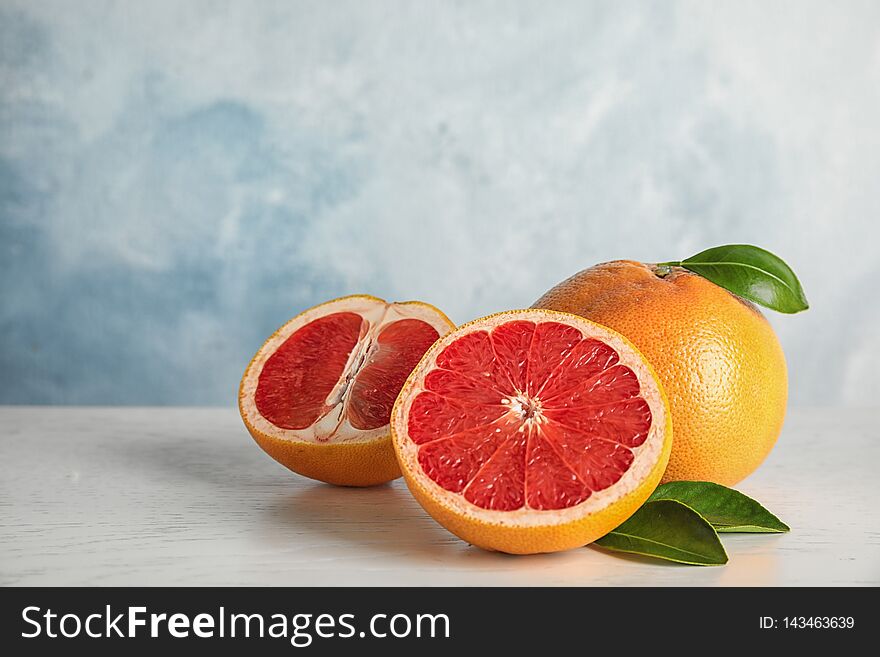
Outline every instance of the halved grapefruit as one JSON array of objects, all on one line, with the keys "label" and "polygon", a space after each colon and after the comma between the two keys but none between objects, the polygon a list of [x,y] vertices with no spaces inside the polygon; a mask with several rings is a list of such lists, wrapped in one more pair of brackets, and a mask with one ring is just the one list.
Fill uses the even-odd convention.
[{"label": "halved grapefruit", "polygon": [[614,331],[574,315],[538,309],[500,313],[466,324],[438,340],[425,354],[404,385],[391,414],[392,439],[408,487],[426,511],[451,532],[478,547],[512,553],[552,552],[585,545],[606,534],[627,519],[651,494],[665,470],[673,440],[667,399],[651,366],[630,342]]},{"label": "halved grapefruit", "polygon": [[373,296],[357,295],[338,299],[308,309],[285,324],[268,339],[252,359],[243,376],[239,392],[239,408],[246,427],[257,443],[273,458],[296,473],[336,485],[365,486],[386,482],[401,476],[389,435],[389,416],[396,397],[411,370],[434,341],[455,326],[438,308],[419,302],[389,303]]}]

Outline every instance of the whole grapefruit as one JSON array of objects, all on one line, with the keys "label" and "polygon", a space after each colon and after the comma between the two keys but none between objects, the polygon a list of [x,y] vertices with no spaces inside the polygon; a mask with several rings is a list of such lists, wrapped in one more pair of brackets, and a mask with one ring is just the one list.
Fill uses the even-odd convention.
[{"label": "whole grapefruit", "polygon": [[669,400],[675,441],[663,480],[703,480],[732,486],[753,472],[769,454],[781,431],[787,402],[787,371],[783,350],[770,324],[755,306],[702,277],[679,267],[660,266],[632,261],[612,261],[583,270],[549,290],[533,307],[574,313],[618,331],[634,343],[657,372]]}]

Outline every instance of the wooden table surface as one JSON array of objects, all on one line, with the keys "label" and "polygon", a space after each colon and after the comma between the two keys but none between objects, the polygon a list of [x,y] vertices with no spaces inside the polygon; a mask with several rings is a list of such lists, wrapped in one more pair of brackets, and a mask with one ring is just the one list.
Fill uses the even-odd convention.
[{"label": "wooden table surface", "polygon": [[876,410],[792,409],[781,439],[765,465],[738,487],[767,505],[793,528],[789,535],[724,535],[730,561],[725,567],[699,568],[615,555],[589,547],[558,554],[517,557],[486,552],[458,540],[429,518],[410,496],[401,481],[370,489],[340,489],[295,476],[264,455],[251,440],[233,409],[0,407],[0,585],[880,585],[880,439]]}]

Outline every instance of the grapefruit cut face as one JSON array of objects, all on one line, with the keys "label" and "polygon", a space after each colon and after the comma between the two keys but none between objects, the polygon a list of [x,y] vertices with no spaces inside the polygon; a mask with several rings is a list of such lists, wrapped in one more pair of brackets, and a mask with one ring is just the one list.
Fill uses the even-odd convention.
[{"label": "grapefruit cut face", "polygon": [[[452,328],[452,323],[436,308],[419,302],[389,303],[374,297],[359,295],[335,300],[308,310],[291,320],[270,337],[254,357],[243,376],[239,397],[241,413],[247,427],[265,450],[295,471],[301,471],[286,450],[284,458],[279,458],[277,440],[304,446],[325,446],[362,444],[389,439],[389,418],[395,400],[407,377],[429,347]],[[385,449],[393,461],[393,452],[389,441]]]},{"label": "grapefruit cut face", "polygon": [[[582,318],[550,311],[530,310],[502,313],[467,324],[435,343],[412,373],[391,415],[394,444],[409,486],[434,516],[455,525],[451,529],[471,542],[495,549],[505,549],[505,541],[493,540],[492,525],[526,530],[520,538],[529,541],[528,528],[569,525],[585,518],[594,519],[613,506],[612,521],[621,515],[620,500],[627,500],[631,514],[655,488],[668,456],[671,432],[665,398],[655,376],[639,352],[620,335]],[[598,537],[584,534],[572,539],[582,545]],[[463,528],[469,523],[479,530],[476,535]]]}]

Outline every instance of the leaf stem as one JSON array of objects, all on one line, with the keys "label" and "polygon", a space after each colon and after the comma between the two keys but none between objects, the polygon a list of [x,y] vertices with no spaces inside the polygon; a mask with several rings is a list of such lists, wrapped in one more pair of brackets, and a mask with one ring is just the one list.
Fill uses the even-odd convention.
[{"label": "leaf stem", "polygon": [[658,263],[654,265],[653,270],[656,276],[660,278],[664,278],[672,273],[672,266],[680,266],[681,262],[665,262],[663,263]]}]

